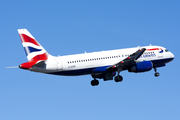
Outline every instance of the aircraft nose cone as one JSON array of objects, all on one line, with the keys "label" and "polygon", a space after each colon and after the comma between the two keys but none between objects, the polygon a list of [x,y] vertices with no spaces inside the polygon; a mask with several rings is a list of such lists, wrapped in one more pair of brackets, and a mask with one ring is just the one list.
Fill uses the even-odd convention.
[{"label": "aircraft nose cone", "polygon": [[175,57],[173,53],[171,53],[171,56],[174,60],[174,56]]},{"label": "aircraft nose cone", "polygon": [[171,62],[173,60],[175,56],[174,55],[172,52],[170,56],[171,58]]}]

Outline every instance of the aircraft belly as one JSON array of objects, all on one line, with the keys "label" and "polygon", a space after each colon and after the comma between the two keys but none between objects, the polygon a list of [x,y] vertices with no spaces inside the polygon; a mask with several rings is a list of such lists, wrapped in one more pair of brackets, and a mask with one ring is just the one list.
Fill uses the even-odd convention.
[{"label": "aircraft belly", "polygon": [[150,61],[155,65],[159,65],[167,63],[173,60],[173,58],[168,58],[164,59],[154,60]]},{"label": "aircraft belly", "polygon": [[91,74],[94,69],[95,68],[88,68],[84,69],[78,69],[74,70],[60,71],[48,73],[51,74],[58,75],[71,76],[75,76],[82,75]]},{"label": "aircraft belly", "polygon": [[[54,72],[48,73],[51,74],[60,75],[71,76],[75,76],[82,75],[91,74],[95,68],[100,67],[104,67],[102,66],[97,66],[95,67],[90,67],[75,69],[69,69],[61,71]],[[106,65],[104,66],[108,66],[110,65]]]}]

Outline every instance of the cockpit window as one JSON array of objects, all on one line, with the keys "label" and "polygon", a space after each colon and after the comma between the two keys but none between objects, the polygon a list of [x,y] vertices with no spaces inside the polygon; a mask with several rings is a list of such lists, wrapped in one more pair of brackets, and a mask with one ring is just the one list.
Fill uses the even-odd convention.
[{"label": "cockpit window", "polygon": [[169,50],[165,49],[165,52],[169,52]]}]

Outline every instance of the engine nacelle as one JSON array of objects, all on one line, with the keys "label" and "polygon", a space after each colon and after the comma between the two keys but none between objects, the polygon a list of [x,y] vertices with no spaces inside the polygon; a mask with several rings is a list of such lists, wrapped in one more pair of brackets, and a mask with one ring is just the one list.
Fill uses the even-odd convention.
[{"label": "engine nacelle", "polygon": [[137,72],[135,73],[139,72],[143,72],[150,71],[153,67],[153,65],[151,61],[145,61],[137,63],[136,64],[136,65],[129,67],[128,70],[130,72]]}]

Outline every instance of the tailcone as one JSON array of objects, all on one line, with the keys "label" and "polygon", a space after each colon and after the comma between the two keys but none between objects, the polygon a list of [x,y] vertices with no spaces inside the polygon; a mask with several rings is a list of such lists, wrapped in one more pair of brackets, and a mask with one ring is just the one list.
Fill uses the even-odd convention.
[{"label": "tailcone", "polygon": [[30,62],[23,63],[19,65],[19,68],[24,69],[29,69],[34,65],[35,65],[37,61],[28,61]]}]

